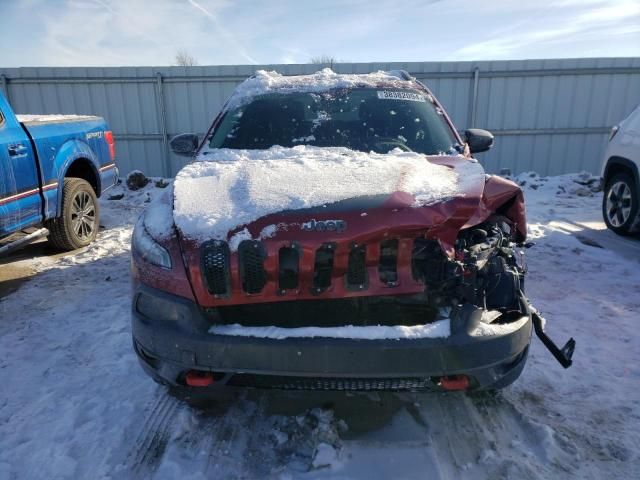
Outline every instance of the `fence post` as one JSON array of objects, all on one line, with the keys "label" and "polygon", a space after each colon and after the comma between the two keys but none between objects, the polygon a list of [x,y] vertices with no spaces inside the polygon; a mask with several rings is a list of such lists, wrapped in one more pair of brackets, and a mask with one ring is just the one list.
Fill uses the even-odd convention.
[{"label": "fence post", "polygon": [[471,128],[475,128],[476,124],[477,110],[477,103],[479,80],[479,68],[475,67],[473,71],[473,80],[471,101],[470,110],[470,124]]},{"label": "fence post", "polygon": [[0,76],[2,87],[4,94],[5,98],[6,98],[8,103],[11,104],[10,96],[9,91],[8,85],[9,81],[8,77],[4,74],[0,75]]},{"label": "fence post", "polygon": [[159,105],[160,121],[160,125],[162,137],[164,169],[165,176],[169,178],[172,174],[171,169],[171,164],[168,143],[168,136],[166,120],[166,111],[163,84],[163,79],[162,74],[158,72],[156,75],[156,91]]}]

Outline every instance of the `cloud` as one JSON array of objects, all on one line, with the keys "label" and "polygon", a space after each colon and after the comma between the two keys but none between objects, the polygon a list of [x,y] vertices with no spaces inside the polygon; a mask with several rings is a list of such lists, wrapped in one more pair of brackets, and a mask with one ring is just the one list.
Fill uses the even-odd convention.
[{"label": "cloud", "polygon": [[435,2],[407,0],[400,6],[396,0],[325,0],[318,2],[294,0],[247,1],[213,0],[19,0],[11,1],[1,0],[0,29],[6,38],[0,53],[0,66],[79,66],[164,65],[172,62],[177,50],[185,50],[202,65],[274,63],[307,63],[312,56],[327,55],[355,62],[423,61],[480,59],[577,57],[598,55],[640,55],[640,4],[629,0],[537,0],[533,2],[516,2],[512,0],[494,0],[480,4],[475,0],[451,0]]},{"label": "cloud", "polygon": [[[572,0],[567,0],[553,5],[554,11],[546,10],[538,15],[533,12],[527,12],[529,16],[503,31],[494,33],[493,38],[467,45],[454,52],[454,57],[462,59],[491,58],[493,59],[514,58],[517,52],[547,45],[551,43],[567,43],[588,35],[604,36],[609,37],[629,33],[629,26],[640,23],[640,5],[634,1],[625,0],[614,2],[593,1],[579,2]],[[536,28],[542,24],[544,28]],[[581,12],[579,6],[583,6]]]},{"label": "cloud", "polygon": [[194,0],[187,0],[193,7],[201,12],[212,21],[219,35],[220,35],[225,39],[227,43],[231,45],[240,56],[247,61],[253,64],[259,63],[253,58],[247,54],[246,50],[242,47],[234,36],[226,29],[222,25],[217,17],[207,9]]}]

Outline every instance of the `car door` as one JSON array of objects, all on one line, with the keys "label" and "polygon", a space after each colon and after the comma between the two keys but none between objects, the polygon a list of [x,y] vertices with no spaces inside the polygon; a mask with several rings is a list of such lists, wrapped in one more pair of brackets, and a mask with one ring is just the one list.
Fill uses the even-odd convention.
[{"label": "car door", "polygon": [[17,121],[12,112],[3,111],[3,102],[0,102],[0,237],[36,224],[41,221],[41,197],[35,157],[28,137],[22,127]]}]

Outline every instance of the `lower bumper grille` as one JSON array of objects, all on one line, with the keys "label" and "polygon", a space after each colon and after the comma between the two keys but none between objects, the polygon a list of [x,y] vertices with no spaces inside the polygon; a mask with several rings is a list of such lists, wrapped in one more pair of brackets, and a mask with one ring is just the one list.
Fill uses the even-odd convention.
[{"label": "lower bumper grille", "polygon": [[236,374],[229,381],[228,385],[242,387],[271,388],[289,390],[366,391],[391,391],[436,389],[434,383],[424,378],[333,378],[311,377],[298,377],[248,374]]}]

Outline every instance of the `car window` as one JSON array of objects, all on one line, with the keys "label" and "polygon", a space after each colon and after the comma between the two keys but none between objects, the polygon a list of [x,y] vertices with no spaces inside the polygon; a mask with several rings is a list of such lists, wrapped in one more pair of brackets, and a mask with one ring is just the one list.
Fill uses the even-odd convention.
[{"label": "car window", "polygon": [[226,113],[210,140],[210,148],[257,149],[266,149],[276,145],[291,147],[298,145],[310,145],[322,147],[345,147],[355,150],[385,153],[395,148],[429,154],[451,153],[456,145],[456,139],[442,112],[424,92],[408,90],[346,89],[318,93],[269,94],[257,97],[249,103]]}]

